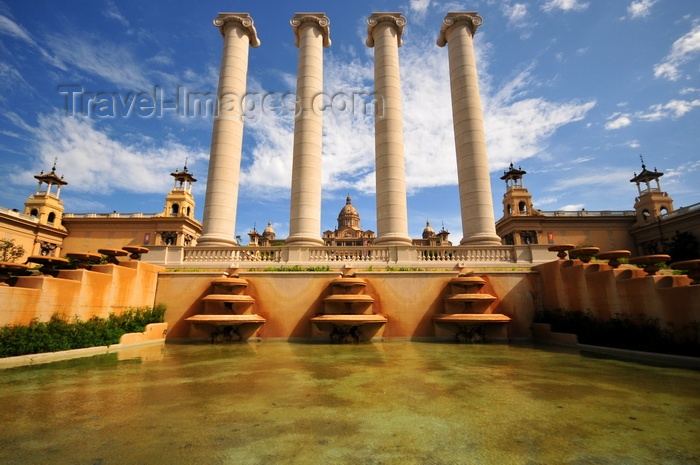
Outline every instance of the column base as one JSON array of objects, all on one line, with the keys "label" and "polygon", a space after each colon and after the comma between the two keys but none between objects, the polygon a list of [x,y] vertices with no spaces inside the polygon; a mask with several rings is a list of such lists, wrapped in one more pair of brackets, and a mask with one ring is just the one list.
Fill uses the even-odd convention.
[{"label": "column base", "polygon": [[404,236],[399,234],[388,234],[377,238],[373,241],[373,245],[378,246],[411,246],[413,243],[412,239],[408,236]]},{"label": "column base", "polygon": [[286,239],[285,242],[286,245],[301,246],[315,247],[316,246],[324,246],[324,241],[319,237],[313,237],[297,235],[298,236],[291,236]]},{"label": "column base", "polygon": [[469,246],[473,245],[476,246],[482,245],[487,246],[493,246],[502,245],[502,240],[498,235],[488,234],[484,233],[470,236],[469,237],[465,237],[460,241],[460,245],[464,245]]},{"label": "column base", "polygon": [[215,234],[207,234],[200,236],[197,240],[197,246],[208,247],[222,247],[237,246],[239,245],[234,237]]}]

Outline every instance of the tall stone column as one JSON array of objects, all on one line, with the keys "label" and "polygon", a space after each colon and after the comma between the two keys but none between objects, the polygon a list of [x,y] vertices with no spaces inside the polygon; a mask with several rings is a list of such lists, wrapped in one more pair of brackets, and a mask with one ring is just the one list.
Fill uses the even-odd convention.
[{"label": "tall stone column", "polygon": [[473,37],[478,27],[484,20],[474,12],[451,12],[445,16],[437,43],[441,48],[448,44],[449,63],[454,130],[463,234],[460,245],[498,245],[502,242],[496,232],[487,155],[485,134],[473,43]]},{"label": "tall stone column", "polygon": [[374,66],[375,94],[379,103],[375,115],[376,200],[377,210],[377,236],[374,245],[412,245],[408,232],[403,127],[398,47],[402,44],[401,36],[406,20],[400,13],[383,13],[372,13],[368,21],[368,34],[366,45],[374,48],[375,61]]},{"label": "tall stone column", "polygon": [[218,100],[217,105],[218,114],[214,118],[203,219],[203,233],[196,243],[201,246],[227,246],[236,245],[235,232],[244,122],[243,101],[246,90],[249,46],[258,47],[260,43],[251,17],[244,13],[220,13],[214,20],[214,25],[218,27],[224,39],[219,81],[217,93]]},{"label": "tall stone column", "polygon": [[290,20],[295,36],[295,44],[299,49],[297,87],[297,113],[295,117],[290,216],[290,230],[286,243],[290,245],[314,246],[323,245],[321,237],[322,131],[322,112],[320,108],[323,94],[323,48],[331,45],[330,37],[329,20],[323,13],[298,13]]}]

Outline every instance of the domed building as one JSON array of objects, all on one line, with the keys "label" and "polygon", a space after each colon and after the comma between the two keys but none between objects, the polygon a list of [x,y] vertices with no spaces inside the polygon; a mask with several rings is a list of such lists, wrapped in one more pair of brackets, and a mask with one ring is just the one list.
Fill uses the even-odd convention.
[{"label": "domed building", "polygon": [[356,209],[352,204],[350,194],[346,199],[346,203],[342,208],[338,216],[338,226],[334,231],[328,230],[323,233],[324,246],[368,246],[372,244],[376,234],[371,230],[363,231],[360,225],[360,216]]},{"label": "domed building", "polygon": [[271,221],[268,221],[268,224],[261,235],[254,227],[252,231],[248,233],[250,238],[248,246],[255,246],[268,247],[273,245],[271,244],[275,241],[276,235],[272,225]]},{"label": "domed building", "polygon": [[428,220],[426,220],[426,226],[423,231],[421,239],[413,239],[412,242],[414,246],[450,246],[453,244],[448,239],[449,233],[443,226],[440,231],[436,233],[434,229],[431,226]]}]

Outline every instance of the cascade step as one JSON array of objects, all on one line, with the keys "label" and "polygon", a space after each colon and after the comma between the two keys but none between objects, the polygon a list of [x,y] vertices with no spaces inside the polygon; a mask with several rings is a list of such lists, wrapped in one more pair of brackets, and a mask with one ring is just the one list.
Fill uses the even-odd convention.
[{"label": "cascade step", "polygon": [[454,278],[450,280],[450,284],[459,287],[481,287],[487,283],[483,278],[476,276],[463,276],[461,277]]},{"label": "cascade step", "polygon": [[265,318],[259,315],[253,314],[229,314],[221,315],[199,314],[201,315],[196,315],[186,318],[186,320],[195,323],[206,323],[214,325],[236,325],[250,323],[265,323]]},{"label": "cascade step", "polygon": [[444,297],[445,302],[491,302],[497,300],[497,297],[489,294],[481,294],[466,293],[462,294],[454,294]]},{"label": "cascade step", "polygon": [[331,285],[335,286],[348,288],[355,287],[362,287],[366,286],[366,282],[364,279],[360,278],[344,277],[339,278],[331,280]]},{"label": "cascade step", "polygon": [[201,299],[204,302],[221,302],[228,303],[226,302],[237,303],[253,303],[256,301],[252,296],[239,294],[211,294],[206,296]]},{"label": "cascade step", "polygon": [[438,314],[433,317],[433,321],[440,323],[440,322],[445,323],[471,324],[490,323],[506,323],[511,321],[511,318],[502,314]]},{"label": "cascade step", "polygon": [[211,281],[211,285],[217,287],[223,288],[228,290],[240,287],[247,287],[249,282],[245,279],[239,278],[226,277],[221,278],[217,278]]},{"label": "cascade step", "polygon": [[338,325],[346,325],[355,326],[373,323],[386,323],[387,319],[383,315],[373,314],[366,315],[364,314],[331,314],[327,315],[320,315],[310,319],[312,323],[328,323]]},{"label": "cascade step", "polygon": [[322,300],[326,303],[334,303],[332,302],[341,303],[373,303],[374,299],[372,296],[363,294],[334,294],[326,297]]}]

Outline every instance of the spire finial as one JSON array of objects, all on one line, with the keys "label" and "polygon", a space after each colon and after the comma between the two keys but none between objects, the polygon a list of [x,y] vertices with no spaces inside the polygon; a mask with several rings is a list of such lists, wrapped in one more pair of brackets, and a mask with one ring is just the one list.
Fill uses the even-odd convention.
[{"label": "spire finial", "polygon": [[643,155],[641,153],[639,156],[640,158],[643,170],[646,169],[643,159]]},{"label": "spire finial", "polygon": [[54,163],[52,169],[52,173],[56,173],[55,172],[57,161],[57,155],[54,159]]},{"label": "spire finial", "polygon": [[186,157],[185,160],[184,167],[183,171],[187,172],[188,171],[187,167],[188,157]]}]

